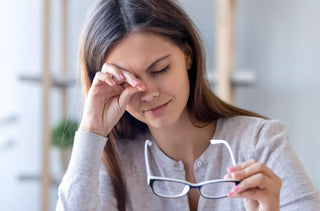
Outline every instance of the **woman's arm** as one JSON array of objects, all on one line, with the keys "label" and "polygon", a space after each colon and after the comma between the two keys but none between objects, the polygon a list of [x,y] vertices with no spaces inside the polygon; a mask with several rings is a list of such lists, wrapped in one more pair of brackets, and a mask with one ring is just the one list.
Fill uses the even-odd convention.
[{"label": "woman's arm", "polygon": [[[104,64],[101,71],[96,73],[88,93],[82,118],[78,132],[76,133],[71,160],[67,171],[59,188],[59,198],[57,204],[57,210],[116,210],[116,201],[114,197],[113,189],[111,184],[107,185],[104,184],[110,182],[108,176],[102,176],[103,180],[99,181],[100,177],[104,171],[99,175],[99,171],[101,167],[101,161],[103,150],[107,140],[106,137],[117,123],[123,114],[130,99],[134,94],[145,90],[145,87],[140,80],[130,73],[119,69],[111,64]],[[107,187],[100,190],[99,187]]]},{"label": "woman's arm", "polygon": [[117,210],[116,201],[113,194],[113,190],[111,186],[102,192],[99,192],[99,186],[109,182],[109,180],[101,181],[99,183],[100,169],[102,165],[101,159],[103,150],[106,143],[107,139],[101,136],[91,133],[80,131],[76,132],[76,133],[72,155],[68,169],[59,187],[58,194],[58,200],[56,210]]}]

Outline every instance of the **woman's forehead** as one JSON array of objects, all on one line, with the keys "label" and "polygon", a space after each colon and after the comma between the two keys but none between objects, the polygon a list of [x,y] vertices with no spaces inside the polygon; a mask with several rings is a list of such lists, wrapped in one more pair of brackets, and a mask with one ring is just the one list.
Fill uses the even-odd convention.
[{"label": "woman's forehead", "polygon": [[134,69],[139,66],[139,70],[140,68],[147,69],[149,65],[153,63],[157,60],[164,57],[169,58],[173,55],[183,52],[178,47],[171,42],[161,36],[154,33],[148,32],[135,32],[128,35],[115,45],[110,51],[107,56],[106,61],[108,63],[112,63],[123,68]]},{"label": "woman's forehead", "polygon": [[126,36],[121,40],[114,45],[108,54],[108,58],[110,59],[110,57],[115,58],[118,56],[123,57],[127,55],[132,56],[136,56],[134,55],[145,53],[149,53],[149,56],[152,56],[154,54],[161,53],[164,51],[171,50],[171,48],[175,46],[174,45],[162,36],[149,32],[133,32],[135,33],[131,33]]}]

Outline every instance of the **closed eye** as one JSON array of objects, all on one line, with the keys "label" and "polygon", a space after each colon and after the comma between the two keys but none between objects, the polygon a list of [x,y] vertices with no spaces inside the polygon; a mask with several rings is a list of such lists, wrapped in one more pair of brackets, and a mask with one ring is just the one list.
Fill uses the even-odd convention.
[{"label": "closed eye", "polygon": [[154,74],[158,74],[166,72],[169,68],[169,65],[166,66],[166,67],[158,71],[151,72]]}]

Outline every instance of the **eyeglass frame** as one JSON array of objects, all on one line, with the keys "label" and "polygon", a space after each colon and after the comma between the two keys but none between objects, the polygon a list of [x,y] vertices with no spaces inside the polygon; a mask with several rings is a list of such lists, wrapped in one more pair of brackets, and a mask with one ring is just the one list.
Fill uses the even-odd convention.
[{"label": "eyeglass frame", "polygon": [[[232,179],[220,179],[204,181],[199,183],[191,183],[187,181],[183,180],[164,177],[155,176],[151,175],[151,173],[148,156],[148,146],[152,146],[152,142],[151,141],[147,139],[145,143],[145,147],[144,152],[145,156],[145,160],[147,175],[147,183],[151,188],[154,194],[165,198],[179,198],[184,196],[188,194],[189,191],[193,188],[197,188],[201,196],[208,199],[219,199],[227,197],[227,194],[223,195],[224,196],[211,197],[207,196],[202,193],[201,189],[204,185],[208,184],[224,182],[234,182],[236,186],[237,185],[241,182],[240,181]],[[154,192],[153,183],[156,181],[164,181],[175,182],[185,184],[188,188],[183,190],[180,194],[173,196],[164,195],[160,194],[155,191]],[[227,148],[231,158],[233,166],[237,165],[236,164],[235,161],[230,145],[224,140],[219,140],[211,139],[209,144],[224,144]]]}]

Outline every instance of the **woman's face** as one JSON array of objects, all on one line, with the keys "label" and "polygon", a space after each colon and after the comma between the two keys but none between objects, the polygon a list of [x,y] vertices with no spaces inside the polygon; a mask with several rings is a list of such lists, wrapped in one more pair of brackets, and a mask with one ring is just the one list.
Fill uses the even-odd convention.
[{"label": "woman's face", "polygon": [[142,81],[146,88],[146,91],[140,92],[133,96],[126,108],[129,113],[137,119],[147,124],[149,127],[156,128],[170,127],[182,120],[182,116],[187,115],[186,105],[189,97],[190,88],[187,70],[191,60],[190,56],[186,56],[184,51],[170,41],[156,34],[148,32],[136,32],[129,35],[119,42],[111,51],[108,55],[106,62],[112,64],[125,71],[129,72]]}]

